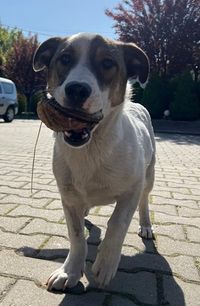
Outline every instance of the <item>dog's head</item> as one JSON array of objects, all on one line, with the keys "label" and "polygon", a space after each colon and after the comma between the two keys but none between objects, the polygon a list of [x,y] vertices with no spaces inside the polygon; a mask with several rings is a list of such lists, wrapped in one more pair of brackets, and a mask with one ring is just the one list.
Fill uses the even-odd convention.
[{"label": "dog's head", "polygon": [[[33,67],[35,71],[40,71],[47,67],[48,73],[48,91],[55,99],[60,106],[74,112],[74,118],[76,118],[76,114],[85,114],[86,118],[101,113],[104,117],[108,115],[112,109],[123,102],[126,88],[126,84],[128,79],[138,80],[142,85],[147,81],[149,70],[149,63],[146,54],[138,47],[132,43],[125,43],[109,40],[104,38],[99,35],[85,34],[79,34],[64,38],[55,37],[49,39],[40,45],[35,54],[34,58]],[[76,129],[64,131],[63,133],[65,141],[71,145],[80,146],[87,142],[90,138],[91,130],[94,129],[95,124],[90,124],[90,126]]]}]

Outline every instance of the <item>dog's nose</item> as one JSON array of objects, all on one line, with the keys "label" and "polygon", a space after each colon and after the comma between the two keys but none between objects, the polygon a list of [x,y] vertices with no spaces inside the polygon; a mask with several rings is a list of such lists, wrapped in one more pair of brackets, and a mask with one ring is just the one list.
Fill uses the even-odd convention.
[{"label": "dog's nose", "polygon": [[65,87],[65,92],[66,96],[72,104],[73,103],[78,104],[79,106],[83,104],[87,99],[90,95],[92,90],[91,91],[91,87],[87,84],[82,82],[69,82]]}]

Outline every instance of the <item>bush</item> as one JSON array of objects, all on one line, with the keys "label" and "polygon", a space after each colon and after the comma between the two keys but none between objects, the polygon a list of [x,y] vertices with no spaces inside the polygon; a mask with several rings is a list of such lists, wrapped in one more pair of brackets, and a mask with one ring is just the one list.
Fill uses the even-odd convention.
[{"label": "bush", "polygon": [[196,92],[199,104],[200,106],[200,81],[199,81],[195,83],[195,92]]},{"label": "bush", "polygon": [[143,96],[141,100],[141,104],[146,107],[150,114],[152,118],[157,119],[163,118],[164,111],[167,109],[169,104],[171,93],[170,87],[167,81],[163,79],[159,76],[155,75],[150,78],[150,79],[144,91]]},{"label": "bush", "polygon": [[32,112],[37,115],[37,106],[38,102],[41,100],[41,91],[37,91],[33,93],[30,99],[30,112]]},{"label": "bush", "polygon": [[195,84],[190,73],[188,72],[180,76],[175,79],[172,83],[174,83],[175,90],[174,95],[172,101],[170,105],[170,115],[173,120],[197,120],[200,116],[200,107],[198,99],[197,94],[195,91]]},{"label": "bush", "polygon": [[136,83],[132,86],[133,90],[133,94],[131,100],[133,101],[131,102],[140,103],[141,103],[144,91],[144,89],[138,84],[140,83]]},{"label": "bush", "polygon": [[19,115],[23,113],[21,112],[26,112],[27,110],[27,99],[25,95],[20,93],[18,93],[18,113]]}]

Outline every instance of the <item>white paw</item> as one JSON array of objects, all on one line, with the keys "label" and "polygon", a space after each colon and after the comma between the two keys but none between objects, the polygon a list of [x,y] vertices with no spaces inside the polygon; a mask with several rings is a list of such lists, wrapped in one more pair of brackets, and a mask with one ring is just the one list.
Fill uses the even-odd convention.
[{"label": "white paw", "polygon": [[78,273],[70,273],[65,272],[65,271],[64,267],[62,267],[58,269],[51,274],[47,282],[47,288],[50,292],[53,289],[60,290],[64,291],[67,288],[71,288],[75,286],[78,282],[83,274],[83,272],[82,271]]},{"label": "white paw", "polygon": [[143,226],[139,226],[139,230],[138,235],[143,238],[146,239],[153,239],[154,235],[153,227],[149,226],[147,227]]},{"label": "white paw", "polygon": [[110,246],[109,248],[101,248],[92,267],[92,272],[93,272],[96,283],[98,284],[100,288],[103,288],[108,285],[115,275],[116,274],[120,259],[121,255],[120,252],[115,252],[111,245]]}]

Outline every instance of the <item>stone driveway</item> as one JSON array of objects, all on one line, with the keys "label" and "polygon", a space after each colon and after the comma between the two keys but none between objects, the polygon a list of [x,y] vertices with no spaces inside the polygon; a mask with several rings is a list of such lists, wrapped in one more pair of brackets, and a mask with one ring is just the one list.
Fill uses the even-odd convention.
[{"label": "stone driveway", "polygon": [[[90,272],[91,265],[94,260],[97,246],[105,231],[107,221],[113,210],[113,206],[93,208],[86,220],[86,227],[85,232],[88,238],[89,253],[87,259],[86,275],[72,292],[63,294],[47,292],[44,284],[50,273],[62,263],[68,251],[69,243],[66,238],[67,232],[59,197],[51,168],[51,160],[53,140],[51,131],[43,125],[38,145],[35,164],[33,199],[30,189],[32,159],[35,141],[40,122],[16,120],[10,124],[0,123],[0,306],[62,306],[66,305],[75,306],[120,306],[149,305],[200,306],[200,146],[200,136],[156,134],[157,148],[156,182],[150,200],[151,217],[156,233],[156,241],[143,241],[137,236],[138,218],[138,213],[135,214],[124,243],[120,265],[116,277],[105,291],[92,287],[92,276]],[[86,288],[88,283],[87,279],[91,280],[91,285],[84,291],[83,284]]]}]

